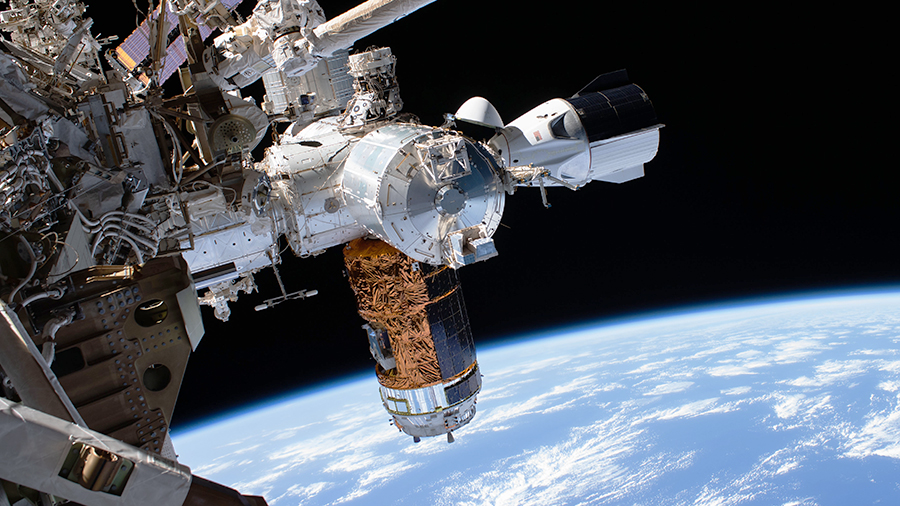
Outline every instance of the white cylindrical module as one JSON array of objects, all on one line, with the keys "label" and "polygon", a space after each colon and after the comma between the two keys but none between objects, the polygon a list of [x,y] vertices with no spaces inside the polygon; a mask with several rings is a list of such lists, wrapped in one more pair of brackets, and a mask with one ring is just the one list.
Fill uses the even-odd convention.
[{"label": "white cylindrical module", "polygon": [[476,413],[476,397],[481,385],[481,373],[476,363],[473,363],[467,374],[452,381],[415,389],[402,390],[389,388],[382,385],[379,389],[383,404],[388,412],[392,416],[394,425],[405,433],[414,437],[433,437],[450,433],[470,422]]},{"label": "white cylindrical module", "polygon": [[267,150],[266,157],[259,166],[264,170],[270,182],[272,195],[269,206],[278,223],[279,232],[284,233],[294,253],[300,256],[315,255],[329,248],[366,235],[367,231],[357,224],[355,218],[348,212],[340,183],[342,164],[356,141],[356,137],[341,134],[335,118],[326,118],[310,125],[290,136],[291,129],[282,139],[281,143]]},{"label": "white cylindrical module", "polygon": [[391,124],[369,133],[358,142],[348,156],[344,165],[342,187],[349,211],[364,228],[415,260],[433,265],[449,264],[455,267],[450,235],[463,231],[467,241],[490,238],[499,224],[505,201],[497,164],[485,149],[454,132],[438,128],[407,124]]}]

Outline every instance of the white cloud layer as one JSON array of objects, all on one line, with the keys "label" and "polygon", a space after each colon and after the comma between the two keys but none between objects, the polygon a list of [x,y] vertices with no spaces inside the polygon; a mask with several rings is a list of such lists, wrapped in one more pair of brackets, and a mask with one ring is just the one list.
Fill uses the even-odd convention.
[{"label": "white cloud layer", "polygon": [[[457,443],[431,438],[415,444],[388,424],[372,380],[302,403],[254,415],[243,427],[260,427],[256,434],[235,425],[210,428],[206,436],[175,438],[176,447],[196,473],[228,484],[247,494],[265,494],[272,505],[409,503],[474,506],[570,504],[656,504],[701,505],[778,504],[797,506],[829,503],[828,498],[804,482],[811,469],[838,469],[832,479],[840,482],[842,465],[900,464],[900,327],[900,298],[879,302],[866,298],[753,307],[579,332],[548,343],[536,342],[491,350],[479,358],[485,375],[475,420],[457,432]],[[194,453],[206,455],[203,461],[191,461]]]}]

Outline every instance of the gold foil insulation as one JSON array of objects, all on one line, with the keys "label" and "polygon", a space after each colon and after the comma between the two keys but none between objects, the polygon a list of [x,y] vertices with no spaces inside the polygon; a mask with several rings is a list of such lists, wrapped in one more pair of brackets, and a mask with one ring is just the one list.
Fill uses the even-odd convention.
[{"label": "gold foil insulation", "polygon": [[426,310],[430,301],[423,274],[417,267],[417,262],[380,240],[358,239],[349,243],[344,250],[345,262],[349,276],[349,281],[356,295],[359,314],[374,327],[387,330],[397,367],[389,371],[377,368],[379,383],[385,387],[397,389],[413,389],[441,382],[442,378]]}]

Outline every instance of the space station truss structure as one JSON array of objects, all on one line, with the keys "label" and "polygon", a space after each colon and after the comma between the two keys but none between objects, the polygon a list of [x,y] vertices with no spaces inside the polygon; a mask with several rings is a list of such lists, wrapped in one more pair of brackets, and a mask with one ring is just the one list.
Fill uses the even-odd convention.
[{"label": "space station truss structure", "polygon": [[[0,252],[0,482],[0,502],[16,503],[27,495],[52,504],[265,505],[264,498],[248,496],[193,475],[177,461],[169,436],[173,409],[189,357],[205,336],[200,306],[209,305],[221,321],[230,317],[229,303],[258,290],[253,276],[271,267],[280,285],[256,310],[315,295],[317,290],[286,287],[277,269],[287,248],[302,259],[341,246],[376,365],[381,401],[396,428],[415,439],[452,434],[472,420],[482,379],[456,270],[498,256],[494,238],[508,199],[521,187],[536,187],[548,206],[547,187],[581,188],[592,181],[621,183],[640,177],[657,152],[660,127],[648,95],[621,71],[601,75],[569,98],[552,98],[507,124],[487,99],[473,96],[438,126],[425,125],[403,110],[396,57],[388,46],[353,51],[354,42],[420,9],[434,0],[370,0],[329,20],[315,0],[259,0],[247,20],[233,12],[240,0],[162,0],[134,32],[113,48],[116,37],[96,39],[81,0],[11,0],[0,14]],[[478,140],[466,134],[472,124],[490,129],[490,138]],[[251,153],[270,134],[274,142],[258,160]],[[262,79],[265,96],[251,96],[249,85]],[[161,86],[168,78],[181,85],[181,94]]]}]

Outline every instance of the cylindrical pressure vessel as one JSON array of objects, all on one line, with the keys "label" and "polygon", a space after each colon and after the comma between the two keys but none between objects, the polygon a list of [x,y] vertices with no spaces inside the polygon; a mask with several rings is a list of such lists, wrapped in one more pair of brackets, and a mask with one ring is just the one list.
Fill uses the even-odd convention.
[{"label": "cylindrical pressure vessel", "polygon": [[368,231],[415,260],[433,265],[453,264],[452,236],[460,231],[470,231],[472,237],[490,238],[499,225],[505,201],[505,195],[500,177],[500,169],[485,148],[452,131],[409,124],[390,124],[368,133],[353,147],[344,164],[341,186],[350,214]]},{"label": "cylindrical pressure vessel", "polygon": [[477,364],[474,344],[457,275],[454,269],[417,262],[380,240],[358,239],[348,244],[344,250],[349,279],[357,298],[360,314],[367,322],[371,350],[378,363],[376,370],[383,404],[398,428],[414,438],[447,434],[469,422],[474,415],[476,395],[481,387],[481,375]]}]

